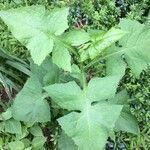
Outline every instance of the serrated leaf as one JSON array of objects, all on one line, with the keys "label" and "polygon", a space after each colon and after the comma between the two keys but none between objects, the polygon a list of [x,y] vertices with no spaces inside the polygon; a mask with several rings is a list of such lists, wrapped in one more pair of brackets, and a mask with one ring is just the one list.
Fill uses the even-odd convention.
[{"label": "serrated leaf", "polygon": [[[35,63],[39,65],[40,65],[49,53],[52,52],[53,47],[54,43],[55,42],[51,39],[50,39],[43,34],[45,33],[37,33],[39,34],[35,37],[31,39],[30,40],[26,46],[30,51],[31,56]],[[38,44],[38,43],[42,43],[43,44]]]},{"label": "serrated leaf", "polygon": [[17,120],[28,122],[45,122],[50,121],[50,110],[49,105],[45,99],[44,101],[44,98],[42,94],[42,86],[39,81],[37,77],[35,76],[31,76],[27,81],[22,90],[17,95],[15,100],[12,106],[12,111],[13,117]]},{"label": "serrated leaf", "polygon": [[89,88],[88,97],[92,100],[98,101],[106,99],[106,97],[108,98],[112,98],[114,97],[116,92],[116,88],[118,87],[120,77],[118,76],[107,76],[109,77],[101,78],[94,78],[89,82],[88,87]]},{"label": "serrated leaf", "polygon": [[[109,131],[113,129],[122,109],[122,105],[112,104],[97,103],[93,105],[92,103],[96,101],[101,101],[101,100],[110,98],[115,96],[116,87],[117,87],[119,81],[117,77],[114,78],[108,77],[100,79],[97,78],[90,82],[87,88],[88,89],[81,90],[75,82],[70,82],[62,84],[55,84],[44,88],[48,93],[51,98],[59,105],[63,108],[70,110],[78,110],[82,111],[80,113],[74,112],[70,113],[67,115],[58,119],[58,121],[65,133],[74,140],[75,144],[78,145],[79,149],[85,150],[89,150],[93,149],[98,150],[103,149],[106,141],[109,134]],[[109,90],[114,92],[110,92],[107,94],[104,93],[103,89],[107,88],[109,85]],[[95,91],[94,91],[93,87],[96,87]],[[100,92],[102,94],[97,94]],[[111,113],[111,118],[110,116]]]},{"label": "serrated leaf", "polygon": [[9,146],[10,150],[24,150],[24,146],[23,142],[19,141],[14,141],[16,142],[11,142],[7,145]]},{"label": "serrated leaf", "polygon": [[87,42],[90,40],[90,37],[88,33],[83,30],[75,29],[77,30],[73,29],[75,30],[70,31],[63,36],[65,37],[63,37],[67,43],[71,44],[73,46],[78,46]]},{"label": "serrated leaf", "polygon": [[70,137],[68,137],[62,130],[62,132],[59,139],[58,140],[58,150],[78,150],[78,148]]},{"label": "serrated leaf", "polygon": [[71,57],[68,50],[67,51],[67,47],[66,49],[62,44],[57,43],[54,48],[52,55],[52,59],[55,64],[59,67],[65,70],[66,71],[72,72],[71,71]]},{"label": "serrated leaf", "polygon": [[[119,48],[118,46],[114,46],[109,49],[108,48],[108,53],[107,60],[112,62],[110,63],[108,63],[107,66],[108,67],[113,70],[117,69],[116,70],[116,73],[120,74],[123,67],[122,65],[119,65],[123,63],[122,55],[123,56],[124,54],[124,57],[128,65],[131,69],[133,73],[134,73],[136,77],[140,77],[139,76],[142,70],[146,70],[149,64],[149,55],[150,49],[148,45],[149,45],[150,41],[150,25],[148,25],[140,24],[140,23],[136,21],[132,21],[127,19],[122,19],[120,22],[119,26],[120,26],[122,30],[124,30],[128,32],[120,41],[119,39]],[[117,58],[118,62],[118,64],[116,60]],[[111,60],[113,60],[115,61],[111,61]],[[117,71],[118,69],[118,73]]]},{"label": "serrated leaf", "polygon": [[36,64],[40,65],[47,55],[52,51],[55,40],[54,39],[57,35],[61,35],[68,27],[68,23],[67,19],[68,13],[68,8],[66,8],[56,9],[50,12],[46,11],[44,6],[38,5],[34,6],[21,7],[16,9],[12,9],[5,11],[0,11],[0,16],[6,24],[7,24],[15,38],[18,40],[30,50],[31,56]]},{"label": "serrated leaf", "polygon": [[50,12],[49,13],[46,19],[46,22],[45,22],[47,29],[50,33],[54,33],[56,35],[61,35],[69,26],[68,27],[68,22],[67,18],[69,13],[69,8],[60,8],[58,9],[59,8],[55,9]]},{"label": "serrated leaf", "polygon": [[22,130],[21,132],[21,123],[19,121],[12,119],[8,119],[10,120],[6,120],[5,123],[5,132],[11,133],[14,134],[21,134]]},{"label": "serrated leaf", "polygon": [[[84,109],[82,113],[76,113],[74,112],[67,115],[63,117],[58,119],[58,121],[62,128],[74,141],[77,146],[78,144],[79,149],[86,150],[91,150],[92,148],[96,150],[101,150],[104,148],[106,140],[107,140],[108,136],[108,130],[113,128],[117,118],[118,118],[119,115],[122,108],[122,107],[115,105],[114,106],[104,105],[96,106],[96,105],[93,107],[89,106],[85,106],[85,111]],[[111,115],[111,120],[109,116],[113,113],[113,118]],[[114,111],[115,109],[115,113]]]}]

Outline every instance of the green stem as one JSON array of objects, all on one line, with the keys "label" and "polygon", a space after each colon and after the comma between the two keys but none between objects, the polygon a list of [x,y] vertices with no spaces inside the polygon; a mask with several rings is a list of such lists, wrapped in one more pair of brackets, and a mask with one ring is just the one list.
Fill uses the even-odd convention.
[{"label": "green stem", "polygon": [[80,68],[82,73],[82,77],[81,82],[83,89],[86,89],[87,87],[87,83],[85,73],[83,67],[83,65],[81,63]]},{"label": "green stem", "polygon": [[[121,54],[128,49],[126,48],[124,49],[123,49],[119,51],[117,51],[113,53],[111,53],[107,55],[103,56],[100,58],[99,57],[91,61],[88,65],[84,67],[84,70],[86,70],[92,66],[100,61],[100,60],[105,59],[112,56],[116,55]],[[134,45],[133,49],[135,47]]]},{"label": "green stem", "polygon": [[99,62],[101,58],[98,58],[93,60],[83,68],[85,69],[83,70],[86,70],[95,64]]}]

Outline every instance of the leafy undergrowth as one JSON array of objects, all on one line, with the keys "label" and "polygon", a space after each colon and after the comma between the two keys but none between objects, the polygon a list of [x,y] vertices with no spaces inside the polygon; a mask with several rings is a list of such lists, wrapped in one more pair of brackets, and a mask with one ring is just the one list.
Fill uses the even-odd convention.
[{"label": "leafy undergrowth", "polygon": [[141,75],[139,79],[137,80],[130,71],[129,71],[128,75],[125,77],[124,81],[124,85],[128,91],[131,97],[130,103],[132,112],[138,119],[139,124],[141,133],[139,136],[134,136],[129,134],[129,135],[125,134],[121,134],[118,136],[122,138],[120,139],[124,141],[127,143],[127,148],[130,149],[142,149],[146,150],[149,149],[150,145],[150,105],[150,100],[149,102],[150,96],[150,75],[145,72],[141,73]]},{"label": "leafy undergrowth", "polygon": [[131,150],[135,149],[140,150],[148,150],[150,146],[150,121],[149,123],[150,117],[150,100],[149,102],[150,96],[150,77],[148,73],[144,72],[142,72],[139,79],[136,79],[132,72],[128,69],[125,77],[124,77],[120,86],[121,88],[124,87],[126,88],[130,96],[129,102],[130,104],[130,108],[132,112],[132,113],[138,120],[140,128],[141,133],[137,136],[130,134],[129,134],[122,132],[116,133],[116,137],[113,139],[109,139],[107,145],[108,149],[116,149],[125,150],[123,149]]}]

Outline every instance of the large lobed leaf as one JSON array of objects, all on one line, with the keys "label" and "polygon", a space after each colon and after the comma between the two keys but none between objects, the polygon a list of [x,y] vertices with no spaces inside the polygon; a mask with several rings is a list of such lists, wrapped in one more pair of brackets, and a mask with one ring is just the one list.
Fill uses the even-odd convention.
[{"label": "large lobed leaf", "polygon": [[122,19],[119,24],[119,27],[123,30],[127,31],[128,33],[120,40],[119,41],[119,47],[117,46],[112,46],[109,50],[108,48],[107,65],[107,72],[109,75],[112,74],[122,74],[122,76],[124,75],[124,71],[126,67],[126,64],[125,64],[123,59],[122,58],[123,55],[128,65],[136,76],[138,77],[142,70],[146,70],[148,68],[150,61],[149,62],[150,54],[150,49],[149,45],[150,41],[150,25],[148,24],[145,25],[140,23],[136,21],[132,21],[127,19]]},{"label": "large lobed leaf", "polygon": [[[87,150],[93,149],[98,150],[103,149],[106,141],[109,134],[109,131],[113,129],[122,109],[122,105],[120,105],[114,104],[110,105],[103,103],[104,98],[105,99],[112,98],[115,96],[116,88],[117,88],[120,77],[115,76],[113,77],[100,78],[92,79],[90,82],[87,88],[82,90],[80,88],[75,82],[70,82],[63,84],[55,84],[48,86],[44,88],[48,93],[51,98],[59,105],[63,108],[65,109],[72,110],[78,110],[81,112],[72,112],[65,116],[58,119],[58,121],[62,128],[68,136],[72,138],[77,146],[80,148],[78,149]],[[96,101],[100,101],[98,103],[94,104],[92,103]],[[94,91],[93,87],[97,87]],[[105,93],[103,89],[107,90],[105,91]]]},{"label": "large lobed leaf", "polygon": [[[126,91],[127,90],[122,90],[124,91],[121,91],[115,95],[115,97],[108,100],[107,103],[114,104],[124,105],[124,106],[120,115],[115,124],[115,129],[120,131],[121,130],[127,132],[129,132],[135,134],[139,134],[139,128],[137,119],[131,114],[130,109],[128,102],[129,97]],[[105,102],[106,104],[106,101]]]},{"label": "large lobed leaf", "polygon": [[42,93],[42,86],[37,77],[35,76],[31,76],[27,81],[23,88],[19,93],[16,98],[12,106],[12,111],[13,117],[17,120],[28,122],[33,122],[31,123],[38,122],[45,122],[50,121],[50,110],[49,105],[45,99]]},{"label": "large lobed leaf", "polygon": [[[68,13],[68,8],[66,8],[56,9],[50,12],[45,10],[45,7],[40,5],[35,5],[37,6],[31,6],[23,7],[15,9],[11,9],[6,11],[0,11],[0,16],[6,24],[7,24],[15,38],[18,40],[30,50],[31,56],[35,63],[39,65],[40,65],[47,55],[53,50],[55,41],[56,41],[57,37],[58,36],[62,34],[68,27],[68,23],[67,18],[69,11]],[[65,50],[65,57],[68,61],[62,61],[58,63],[58,62],[59,61],[55,60],[58,66],[59,65],[64,69],[68,70],[66,71],[71,71],[70,56],[68,50]],[[59,57],[62,53],[61,54],[61,49],[57,49],[57,54],[55,51],[54,55],[59,59]],[[61,62],[66,63],[63,65],[61,65]]]}]

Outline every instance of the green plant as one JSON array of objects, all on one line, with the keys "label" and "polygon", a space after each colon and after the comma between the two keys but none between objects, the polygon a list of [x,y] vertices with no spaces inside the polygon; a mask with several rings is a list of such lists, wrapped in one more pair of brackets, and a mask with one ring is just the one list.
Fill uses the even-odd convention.
[{"label": "green plant", "polygon": [[135,78],[135,77],[128,68],[128,72],[124,77],[124,78],[122,82],[122,86],[126,88],[131,97],[130,102],[130,107],[133,115],[134,114],[138,120],[140,127],[140,134],[137,136],[129,134],[123,133],[117,133],[116,137],[117,137],[116,141],[124,141],[126,144],[126,148],[130,150],[135,149],[142,149],[146,150],[150,147],[149,143],[150,139],[150,132],[149,134],[150,125],[148,120],[150,120],[150,115],[149,111],[150,107],[149,100],[150,97],[149,92],[149,88],[150,82],[149,73],[146,73],[144,70],[141,74],[139,79]]},{"label": "green plant", "polygon": [[7,149],[12,150],[16,149],[17,150],[27,150],[36,149],[34,150],[40,149],[44,149],[43,146],[46,141],[46,139],[43,134],[42,129],[39,124],[23,124],[19,121],[13,119],[12,116],[11,110],[9,107],[8,109],[0,114],[0,149],[2,150]]},{"label": "green plant", "polygon": [[[141,24],[135,21],[127,20],[121,20],[118,26],[112,28],[108,31],[91,30],[87,32],[79,29],[66,30],[69,28],[67,19],[68,13],[68,8],[55,9],[50,12],[42,6],[30,6],[0,12],[0,15],[3,20],[9,27],[16,39],[29,49],[33,62],[31,62],[31,73],[30,77],[25,84],[22,90],[17,95],[11,108],[13,118],[17,120],[32,123],[53,121],[54,123],[57,120],[63,131],[58,145],[60,149],[79,149],[84,150],[93,149],[95,150],[104,149],[108,136],[113,137],[113,132],[120,130],[126,131],[131,133],[138,134],[139,130],[137,121],[129,110],[128,95],[125,90],[119,91],[118,88],[120,81],[124,75],[127,65],[138,78],[142,70],[147,70],[149,66],[149,45],[150,28],[149,24]],[[87,71],[94,63],[95,67],[100,61],[106,59],[106,77],[93,77],[89,82],[87,79]],[[54,113],[54,110],[60,110],[63,109],[61,113]],[[68,147],[64,146],[66,142]]]},{"label": "green plant", "polygon": [[[20,77],[19,77],[21,73],[25,75],[29,76],[30,73],[29,66],[26,62],[16,57],[9,54],[5,51],[1,49],[0,50],[0,64],[1,62],[0,70],[0,86],[1,84],[3,88],[1,88],[2,90],[2,95],[6,95],[4,93],[6,92],[9,98],[10,99],[11,99],[14,91],[18,92],[19,91],[21,87],[20,87],[24,82],[22,78]],[[1,96],[1,99],[3,99],[3,96]],[[5,90],[2,89],[4,88]]]}]

